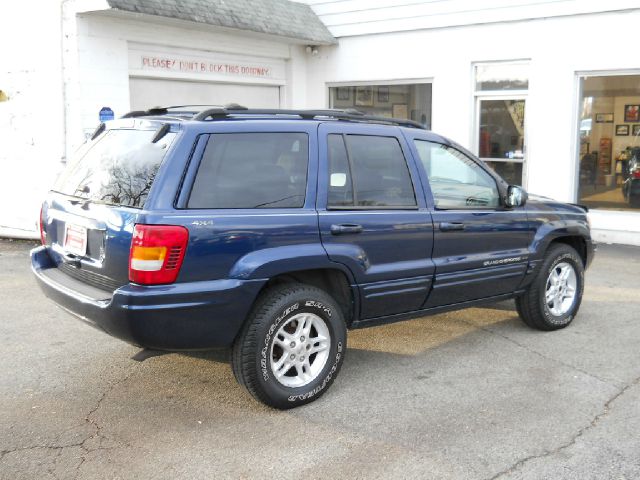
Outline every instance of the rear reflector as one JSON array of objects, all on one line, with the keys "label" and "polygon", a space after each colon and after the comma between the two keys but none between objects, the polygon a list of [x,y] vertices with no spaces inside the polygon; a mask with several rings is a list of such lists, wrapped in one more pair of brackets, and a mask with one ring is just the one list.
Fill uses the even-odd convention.
[{"label": "rear reflector", "polygon": [[129,266],[129,280],[134,283],[150,285],[174,283],[180,271],[188,240],[188,230],[181,226],[157,225],[147,225],[137,224],[134,229],[130,253]]}]

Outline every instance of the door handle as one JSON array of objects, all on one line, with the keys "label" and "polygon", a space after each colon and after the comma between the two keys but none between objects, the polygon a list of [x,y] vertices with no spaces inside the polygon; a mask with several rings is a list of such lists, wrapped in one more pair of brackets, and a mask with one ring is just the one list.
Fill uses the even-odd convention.
[{"label": "door handle", "polygon": [[463,223],[457,222],[451,222],[453,223],[445,222],[440,222],[439,229],[442,231],[460,231],[465,229],[465,225]]},{"label": "door handle", "polygon": [[333,235],[350,234],[360,233],[363,231],[363,227],[358,224],[334,224],[330,226],[330,230]]}]

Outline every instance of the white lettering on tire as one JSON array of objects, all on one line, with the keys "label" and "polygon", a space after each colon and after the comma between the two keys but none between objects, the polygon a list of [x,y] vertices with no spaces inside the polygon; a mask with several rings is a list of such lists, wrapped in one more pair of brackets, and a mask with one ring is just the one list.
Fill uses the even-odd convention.
[{"label": "white lettering on tire", "polygon": [[299,395],[292,395],[288,397],[288,402],[294,402],[300,400],[305,400],[314,396],[321,392],[327,385],[330,381],[333,375],[337,370],[340,359],[341,359],[343,347],[341,341],[337,345],[337,351],[334,363],[329,371],[327,375],[319,385],[310,391]]},{"label": "white lettering on tire", "polygon": [[260,364],[264,381],[269,381],[269,377],[267,365],[267,354],[269,346],[273,333],[279,326],[282,322],[289,314],[298,309],[300,305],[299,303],[295,303],[284,310],[281,315],[277,317],[275,322],[271,325],[265,336],[264,345],[261,351],[261,355]]}]

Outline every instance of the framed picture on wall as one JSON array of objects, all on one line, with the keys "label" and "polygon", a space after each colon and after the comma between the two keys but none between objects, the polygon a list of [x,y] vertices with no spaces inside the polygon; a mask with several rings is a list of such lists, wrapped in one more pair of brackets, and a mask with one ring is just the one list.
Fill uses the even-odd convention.
[{"label": "framed picture on wall", "polygon": [[640,105],[630,104],[632,105],[625,105],[624,114],[624,122],[636,122],[640,121]]},{"label": "framed picture on wall", "polygon": [[336,90],[336,99],[342,101],[346,101],[350,100],[350,87],[337,87]]},{"label": "framed picture on wall", "polygon": [[636,124],[632,126],[632,135],[635,136],[640,136],[640,124]]},{"label": "framed picture on wall", "polygon": [[355,94],[355,106],[373,106],[373,88],[370,86],[357,86]]},{"label": "framed picture on wall", "polygon": [[392,116],[395,118],[403,119],[407,119],[408,117],[408,108],[407,104],[393,104],[392,107]]},{"label": "framed picture on wall", "polygon": [[387,86],[379,86],[377,92],[377,98],[378,102],[383,103],[388,103],[389,99],[389,87]]},{"label": "framed picture on wall", "polygon": [[613,123],[613,119],[614,117],[613,113],[597,113],[595,119],[596,123]]},{"label": "framed picture on wall", "polygon": [[615,132],[617,137],[618,136],[628,136],[629,134],[629,125],[616,125]]}]

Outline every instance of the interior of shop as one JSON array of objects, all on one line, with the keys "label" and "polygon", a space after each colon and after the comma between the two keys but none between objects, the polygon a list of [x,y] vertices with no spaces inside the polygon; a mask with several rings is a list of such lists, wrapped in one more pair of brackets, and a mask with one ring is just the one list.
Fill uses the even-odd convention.
[{"label": "interior of shop", "polygon": [[338,86],[329,88],[330,108],[344,109],[353,108],[370,115],[412,120],[424,125],[427,129],[431,129],[431,101],[432,90],[430,82],[420,84],[380,85]]},{"label": "interior of shop", "polygon": [[479,138],[479,155],[485,162],[510,184],[522,185],[522,180],[524,153],[524,125],[525,99],[480,99],[479,104],[480,113]]},{"label": "interior of shop", "polygon": [[580,133],[579,202],[592,208],[607,209],[640,209],[640,75],[621,75],[619,76],[600,76],[586,77],[582,79],[582,96],[581,100]]}]

